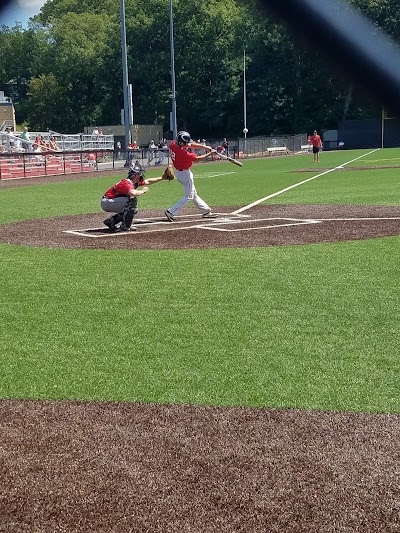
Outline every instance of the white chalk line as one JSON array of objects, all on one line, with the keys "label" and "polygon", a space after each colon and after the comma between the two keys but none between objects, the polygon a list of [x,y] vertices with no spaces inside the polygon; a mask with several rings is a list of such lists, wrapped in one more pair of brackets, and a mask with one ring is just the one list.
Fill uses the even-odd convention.
[{"label": "white chalk line", "polygon": [[[183,230],[200,229],[209,231],[230,232],[242,232],[302,225],[320,224],[324,222],[363,221],[371,222],[382,221],[393,221],[400,220],[400,217],[352,217],[334,218],[302,219],[283,217],[251,218],[247,215],[239,215],[238,218],[232,218],[221,213],[221,218],[210,221],[187,225],[191,221],[183,220],[172,223],[164,221],[152,221],[148,219],[137,220],[136,225],[139,231],[96,234],[86,233],[89,232],[105,230],[105,228],[90,228],[78,230],[66,230],[62,232],[66,233],[91,238],[111,238],[123,235],[148,234],[162,232],[167,232]],[[253,223],[268,222],[274,221],[288,221],[286,222],[257,226]],[[227,226],[232,225],[238,226],[239,224],[249,226],[238,228],[227,228]],[[197,215],[188,215],[188,217],[193,217]]]},{"label": "white chalk line", "polygon": [[206,175],[196,176],[195,179],[208,179],[223,176],[227,175],[236,174],[236,172],[223,172],[225,173],[220,173],[216,174]]},{"label": "white chalk line", "polygon": [[354,217],[350,218],[321,218],[315,219],[321,222],[328,221],[359,221],[357,220],[364,221],[369,221],[390,220],[400,220],[400,217]]},{"label": "white chalk line", "polygon": [[[219,218],[217,219],[211,219],[188,226],[187,224],[194,221],[189,219],[198,219],[199,215],[198,214],[188,215],[182,215],[175,217],[175,221],[172,223],[166,220],[140,219],[134,220],[134,226],[138,226],[139,234],[161,232],[184,230],[194,228],[201,228],[214,223],[221,224],[232,223],[236,220],[242,221],[250,217],[250,215],[236,215],[233,219],[231,214],[223,213],[216,213]],[[84,228],[73,230],[64,230],[63,233],[92,238],[108,238],[117,237],[121,235],[132,235],[137,233],[137,231],[129,231],[112,233],[94,234],[88,232],[103,231],[107,231],[106,227],[98,227],[96,228]],[[151,229],[143,229],[147,227]],[[179,227],[180,225],[184,227]]]},{"label": "white chalk line", "polygon": [[[303,225],[318,224],[322,222],[318,220],[296,220],[298,221],[279,224],[271,224],[263,226],[253,226],[245,228],[223,228],[212,225],[206,226],[202,228],[209,231],[230,232],[237,232],[254,231],[268,229],[295,226]],[[264,220],[255,220],[252,222],[259,222]],[[284,220],[288,220],[290,219],[281,219]],[[235,223],[238,224],[238,222]],[[296,219],[291,219],[292,220]]]},{"label": "white chalk line", "polygon": [[307,179],[292,185],[281,190],[264,197],[233,212],[230,214],[238,214],[252,208],[269,199],[284,193],[294,188],[304,184],[317,178],[327,174],[344,167],[344,166],[349,164],[360,159],[369,155],[379,150],[379,148],[371,151],[356,158],[341,164],[333,168],[318,174]]},{"label": "white chalk line", "polygon": [[[201,227],[203,229],[212,231],[231,232],[236,232],[255,231],[260,230],[293,226],[304,225],[321,224],[324,222],[328,222],[332,221],[336,222],[347,221],[370,221],[372,222],[388,220],[389,221],[400,220],[400,217],[365,217],[343,218],[310,219],[290,219],[281,217],[283,218],[275,219],[276,220],[292,220],[297,222],[284,223],[282,224],[273,224],[262,226],[252,226],[245,228],[220,228],[215,224]],[[262,222],[267,220],[275,220],[271,219],[256,219],[241,221],[233,221],[229,224],[234,224],[236,225],[245,223],[249,225],[253,222]]]}]

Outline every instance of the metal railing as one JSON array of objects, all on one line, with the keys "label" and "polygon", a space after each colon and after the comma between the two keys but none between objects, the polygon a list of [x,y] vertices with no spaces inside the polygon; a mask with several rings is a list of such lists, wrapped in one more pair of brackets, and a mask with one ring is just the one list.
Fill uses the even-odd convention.
[{"label": "metal railing", "polygon": [[[82,142],[91,145],[88,149],[80,150],[76,148],[54,151],[49,150],[39,151],[33,151],[30,146],[29,151],[14,151],[0,153],[0,179],[8,179],[49,175],[66,174],[113,169],[123,169],[137,162],[147,169],[158,167],[162,168],[171,163],[169,149],[157,149],[140,148],[132,150],[116,150],[112,148],[102,147],[101,143],[93,143],[90,135],[78,136],[70,135],[69,146],[79,146]],[[229,154],[236,158],[266,157],[272,154],[269,148],[285,146],[288,153],[300,153],[303,145],[307,143],[307,137],[305,133],[299,135],[268,137],[248,139],[238,139],[229,142],[230,146]],[[205,143],[214,147],[221,146],[221,141],[216,140]],[[17,136],[5,134],[9,138],[18,138]],[[64,136],[65,142],[64,146],[67,146],[67,136]],[[217,155],[212,159],[218,159]]]},{"label": "metal railing", "polygon": [[98,170],[98,165],[100,158],[106,154],[99,152],[95,154],[79,151],[65,151],[59,152],[43,151],[41,152],[15,152],[11,154],[3,153],[0,154],[0,179],[13,179],[51,175],[80,173]]},{"label": "metal railing", "polygon": [[127,151],[123,150],[98,149],[94,150],[85,150],[45,151],[0,153],[0,179],[12,179],[52,175],[82,173],[104,170],[123,169],[137,162],[145,168],[158,167],[162,168],[170,163],[169,150],[158,150],[153,154],[149,154],[147,149],[131,150]]},{"label": "metal railing", "polygon": [[17,151],[21,152],[26,145],[32,150],[33,144],[48,145],[52,139],[57,146],[56,150],[63,151],[68,151],[75,150],[79,151],[91,149],[94,150],[114,150],[114,135],[105,135],[96,137],[79,133],[77,134],[62,134],[51,130],[44,132],[39,131],[29,132],[29,141],[21,140],[21,132],[12,131],[6,134],[5,130],[0,130],[0,142],[4,151],[11,152]]}]

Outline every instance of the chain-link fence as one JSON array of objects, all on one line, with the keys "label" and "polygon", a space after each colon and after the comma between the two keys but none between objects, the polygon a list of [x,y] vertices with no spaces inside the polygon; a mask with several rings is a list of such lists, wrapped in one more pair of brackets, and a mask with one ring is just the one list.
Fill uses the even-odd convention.
[{"label": "chain-link fence", "polygon": [[[245,138],[228,139],[230,154],[235,157],[264,157],[281,153],[297,153],[302,151],[302,146],[307,145],[307,133],[301,134],[266,136],[262,136],[244,139]],[[218,139],[207,142],[215,149],[223,145],[223,141]]]}]

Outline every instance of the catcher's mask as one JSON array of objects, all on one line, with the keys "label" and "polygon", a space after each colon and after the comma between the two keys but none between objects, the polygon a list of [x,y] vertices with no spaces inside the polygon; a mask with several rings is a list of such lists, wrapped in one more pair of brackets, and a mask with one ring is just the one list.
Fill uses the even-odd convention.
[{"label": "catcher's mask", "polygon": [[177,133],[177,144],[181,146],[185,146],[187,144],[191,142],[191,137],[189,133],[185,131],[181,131]]},{"label": "catcher's mask", "polygon": [[130,167],[128,171],[128,179],[134,178],[137,176],[143,177],[145,170],[141,165],[135,165],[131,167]]}]

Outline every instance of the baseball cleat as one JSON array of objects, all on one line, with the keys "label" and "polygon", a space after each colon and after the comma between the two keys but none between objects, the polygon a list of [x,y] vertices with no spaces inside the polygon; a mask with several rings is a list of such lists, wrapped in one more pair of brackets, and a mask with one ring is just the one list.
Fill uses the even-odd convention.
[{"label": "baseball cleat", "polygon": [[213,214],[211,211],[207,211],[209,212],[203,214],[202,217],[202,218],[213,219],[217,218],[217,215]]},{"label": "baseball cleat", "polygon": [[175,219],[174,218],[173,214],[171,213],[167,210],[166,209],[165,214],[167,218],[170,222],[174,222]]},{"label": "baseball cleat", "polygon": [[118,226],[115,228],[115,232],[124,232],[135,231],[138,229],[134,226],[132,226],[128,228],[124,226],[120,225],[122,226]]}]

